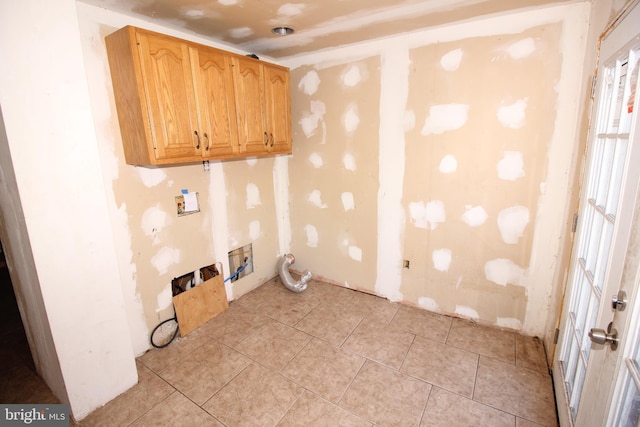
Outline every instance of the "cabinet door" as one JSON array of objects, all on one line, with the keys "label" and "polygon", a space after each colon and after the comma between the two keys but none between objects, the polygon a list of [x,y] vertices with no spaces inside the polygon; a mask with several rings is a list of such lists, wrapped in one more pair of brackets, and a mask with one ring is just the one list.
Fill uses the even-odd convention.
[{"label": "cabinet door", "polygon": [[207,158],[231,156],[239,151],[233,81],[233,74],[231,64],[231,56],[221,51],[210,49],[200,49],[190,48],[196,86],[196,95],[198,108],[199,128],[202,140],[202,155]]},{"label": "cabinet door", "polygon": [[137,32],[137,38],[141,62],[141,70],[143,81],[156,160],[169,160],[184,161],[200,158],[202,145],[196,134],[197,128],[196,108],[188,45],[171,38],[144,32]]},{"label": "cabinet door", "polygon": [[246,155],[257,155],[266,153],[268,148],[269,140],[265,125],[264,98],[264,88],[263,67],[261,63],[252,59],[241,57],[233,57],[235,93],[239,137],[241,148]]},{"label": "cabinet door", "polygon": [[265,84],[265,102],[267,121],[267,131],[269,135],[269,150],[273,153],[291,153],[290,107],[290,95],[289,72],[285,69],[264,64]]}]

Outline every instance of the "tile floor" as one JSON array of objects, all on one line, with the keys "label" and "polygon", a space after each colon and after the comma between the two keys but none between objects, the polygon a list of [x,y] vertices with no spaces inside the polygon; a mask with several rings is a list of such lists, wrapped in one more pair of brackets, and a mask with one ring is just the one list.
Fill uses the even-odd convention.
[{"label": "tile floor", "polygon": [[289,292],[276,278],[232,303],[228,310],[164,349],[152,349],[138,359],[139,384],[77,423],[82,427],[105,426],[351,426],[507,426],[514,427],[557,426],[554,396],[541,342],[536,339],[477,325],[467,321],[434,314],[362,293],[316,281],[311,282],[307,291],[300,294]]}]

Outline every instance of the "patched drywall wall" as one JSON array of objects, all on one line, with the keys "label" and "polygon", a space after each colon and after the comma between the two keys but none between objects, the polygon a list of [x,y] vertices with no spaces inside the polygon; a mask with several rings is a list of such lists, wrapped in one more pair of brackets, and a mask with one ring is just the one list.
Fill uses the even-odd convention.
[{"label": "patched drywall wall", "polygon": [[[225,283],[228,300],[237,298],[275,276],[275,268],[280,249],[276,204],[278,187],[274,182],[279,163],[273,157],[210,163],[207,171],[201,163],[164,167],[138,167],[125,164],[104,40],[105,36],[126,25],[133,25],[204,44],[213,45],[208,41],[82,3],[77,4],[94,116],[111,220],[114,225],[114,239],[117,249],[121,282],[136,355],[149,349],[149,333],[160,321],[173,316],[171,279],[218,262],[226,278],[230,275],[227,255],[230,250],[252,243],[254,272],[238,281]],[[178,217],[174,200],[183,189],[198,193],[200,212]]]},{"label": "patched drywall wall", "polygon": [[[290,165],[291,223],[292,247],[301,269],[317,270],[330,281],[438,312],[470,318],[480,322],[542,335],[547,317],[550,290],[556,287],[554,263],[567,209],[566,202],[578,114],[570,105],[579,92],[588,6],[584,3],[521,13],[402,36],[291,60],[294,157]],[[403,260],[410,260],[410,269],[403,268]]]}]

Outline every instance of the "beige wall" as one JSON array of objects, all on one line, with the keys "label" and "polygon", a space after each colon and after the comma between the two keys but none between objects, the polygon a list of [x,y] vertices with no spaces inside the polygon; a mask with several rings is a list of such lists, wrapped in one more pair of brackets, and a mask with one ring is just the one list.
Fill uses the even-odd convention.
[{"label": "beige wall", "polygon": [[[540,336],[544,336],[552,291],[560,288],[554,261],[561,249],[559,243],[569,214],[567,200],[579,114],[575,106],[580,93],[589,5],[581,3],[483,20],[304,57],[291,58],[294,147],[290,189],[292,248],[301,269],[307,268],[339,284],[363,290],[437,312],[452,314]],[[410,269],[401,268],[403,259],[410,260]]]},{"label": "beige wall", "polygon": [[[210,163],[210,171],[205,171],[202,164],[193,164],[164,167],[138,167],[125,164],[104,42],[105,36],[126,25],[133,25],[210,45],[209,41],[177,32],[149,23],[81,3],[77,3],[98,146],[100,151],[110,216],[113,224],[120,276],[134,348],[139,355],[149,348],[148,334],[160,321],[173,316],[170,284],[172,279],[213,263],[222,264],[225,277],[229,276],[228,251],[249,244],[253,244],[254,272],[234,283],[227,282],[226,290],[229,299],[237,298],[275,276],[277,256],[281,253],[277,219],[275,174],[279,167],[275,157]],[[200,213],[177,217],[174,199],[183,188],[198,193]],[[228,50],[234,50],[228,46],[215,45]]]}]

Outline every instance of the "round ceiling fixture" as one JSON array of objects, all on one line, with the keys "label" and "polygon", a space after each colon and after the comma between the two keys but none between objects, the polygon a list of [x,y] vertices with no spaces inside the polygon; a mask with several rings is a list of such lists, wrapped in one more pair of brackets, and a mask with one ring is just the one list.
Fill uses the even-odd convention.
[{"label": "round ceiling fixture", "polygon": [[282,36],[286,36],[294,33],[294,29],[289,27],[281,26],[280,27],[276,27],[271,30],[273,33]]}]

